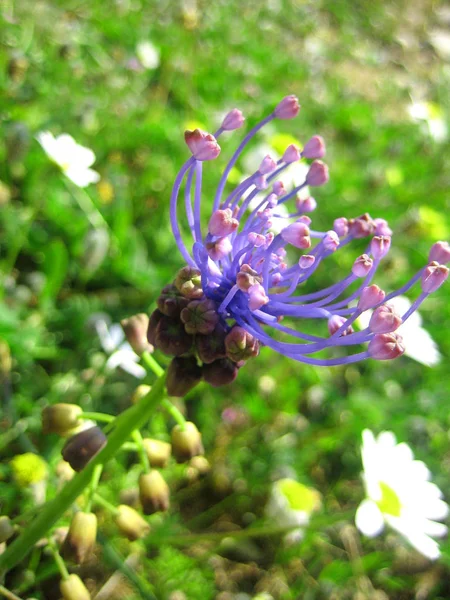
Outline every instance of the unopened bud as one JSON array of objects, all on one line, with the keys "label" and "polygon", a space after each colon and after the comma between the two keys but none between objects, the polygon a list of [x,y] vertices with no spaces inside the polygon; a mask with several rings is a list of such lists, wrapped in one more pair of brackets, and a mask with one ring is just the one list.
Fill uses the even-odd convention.
[{"label": "unopened bud", "polygon": [[61,549],[61,553],[65,559],[71,560],[78,564],[85,562],[91,555],[95,544],[97,532],[97,518],[95,514],[82,512],[81,511],[74,514],[65,540]]},{"label": "unopened bud", "polygon": [[190,299],[182,295],[174,284],[169,284],[163,288],[160,295],[157,300],[158,309],[165,315],[174,318],[178,317],[182,309],[186,307]]},{"label": "unopened bud", "polygon": [[252,335],[243,328],[235,325],[228,334],[225,339],[225,345],[228,357],[235,362],[245,361],[252,357],[256,357],[259,353],[259,341]]},{"label": "unopened bud", "polygon": [[320,135],[315,135],[306,143],[304,147],[302,152],[302,156],[308,159],[317,159],[321,158],[325,155],[326,151],[324,139]]},{"label": "unopened bud", "polygon": [[194,456],[190,461],[190,466],[198,471],[199,475],[203,476],[207,474],[211,469],[211,466],[208,460],[203,456]]},{"label": "unopened bud", "polygon": [[311,267],[315,262],[315,256],[311,255],[302,255],[299,260],[298,263],[301,269],[307,269]]},{"label": "unopened bud", "polygon": [[370,331],[374,333],[389,333],[395,331],[402,323],[402,319],[395,311],[394,307],[389,304],[384,304],[375,309],[370,319],[369,326]]},{"label": "unopened bud", "polygon": [[60,591],[63,597],[63,600],[91,600],[91,596],[89,592],[78,575],[72,574],[65,579],[60,582]]},{"label": "unopened bud", "polygon": [[239,221],[233,217],[233,211],[229,208],[224,209],[217,209],[212,215],[209,222],[208,229],[209,233],[214,236],[223,237],[233,233],[239,227]]},{"label": "unopened bud", "polygon": [[177,425],[172,429],[171,434],[172,447],[174,456],[179,463],[185,462],[196,456],[204,454],[204,450],[201,435],[196,426],[193,422],[187,421],[182,429],[181,425]]},{"label": "unopened bud", "polygon": [[249,287],[248,291],[249,299],[248,305],[251,311],[257,310],[269,302],[269,298],[267,296],[263,286],[259,282]]},{"label": "unopened bud", "polygon": [[296,201],[296,207],[298,212],[303,213],[307,213],[312,212],[316,209],[317,205],[316,201],[313,197],[309,196],[306,198],[302,198],[297,196]]},{"label": "unopened bud", "polygon": [[187,298],[192,299],[197,299],[203,296],[203,291],[201,285],[201,274],[199,270],[192,267],[186,266],[179,271],[174,282],[176,287],[181,294]]},{"label": "unopened bud", "polygon": [[213,135],[196,128],[194,131],[185,130],[185,141],[196,160],[203,161],[213,160],[219,156],[221,149],[216,139]]},{"label": "unopened bud", "polygon": [[285,186],[284,185],[282,181],[276,181],[273,185],[273,193],[274,193],[279,197],[283,196],[286,192]]},{"label": "unopened bud", "polygon": [[160,310],[156,309],[150,316],[148,328],[147,333],[147,338],[150,344],[155,345],[155,339],[157,326],[164,315]]},{"label": "unopened bud", "polygon": [[143,438],[143,444],[144,448],[149,460],[150,466],[158,468],[163,468],[167,465],[171,455],[171,444],[160,440],[149,438]]},{"label": "unopened bud", "polygon": [[342,237],[347,235],[348,231],[348,221],[345,217],[341,217],[334,220],[333,227],[334,231],[336,232],[338,236]]},{"label": "unopened bud", "polygon": [[193,341],[192,336],[187,333],[183,324],[181,321],[169,318],[164,316],[159,321],[154,338],[155,340],[155,346],[164,353],[170,356],[179,356],[186,353],[191,349]]},{"label": "unopened bud", "polygon": [[147,314],[143,313],[139,313],[121,321],[121,325],[128,342],[136,354],[140,356],[145,352],[153,352],[153,346],[147,341],[147,334],[149,323],[149,318]]},{"label": "unopened bud", "polygon": [[306,177],[306,181],[307,185],[311,186],[316,187],[323,185],[329,180],[328,166],[324,163],[322,161],[316,160],[311,165]]},{"label": "unopened bud", "polygon": [[388,237],[392,236],[392,231],[389,226],[387,221],[385,219],[379,218],[375,218],[373,221],[375,225],[375,234],[381,236],[388,236]]},{"label": "unopened bud", "polygon": [[233,248],[232,244],[228,236],[225,236],[213,242],[209,242],[205,244],[205,246],[209,256],[215,261],[221,260],[227,256],[231,252]]},{"label": "unopened bud", "polygon": [[274,171],[276,169],[277,165],[273,158],[269,155],[266,155],[260,164],[258,171],[261,175],[265,175],[270,173]]},{"label": "unopened bud", "polygon": [[[333,335],[343,326],[347,319],[339,315],[332,315],[328,321],[328,328],[330,335]],[[351,335],[354,331],[352,326],[348,326],[340,335],[342,336]]]},{"label": "unopened bud", "polygon": [[422,291],[428,294],[433,292],[437,290],[446,280],[449,273],[449,269],[445,266],[438,263],[435,261],[429,264],[425,269],[422,275]]},{"label": "unopened bud", "polygon": [[370,248],[372,254],[375,259],[382,259],[388,252],[390,248],[391,242],[391,237],[387,236],[376,236],[372,239]]},{"label": "unopened bud", "polygon": [[132,404],[136,404],[151,391],[151,386],[144,384],[140,384],[135,390],[131,398],[131,402]]},{"label": "unopened bud", "polygon": [[181,320],[184,324],[186,332],[190,334],[199,334],[208,335],[213,331],[219,320],[219,316],[217,312],[215,303],[209,299],[202,300],[194,300],[189,303],[188,306],[181,311],[180,316]]},{"label": "unopened bud", "polygon": [[65,436],[80,425],[79,417],[83,412],[81,407],[74,404],[59,403],[45,407],[42,412],[42,423],[43,433],[46,435],[51,433],[55,433],[62,436]]},{"label": "unopened bud", "polygon": [[210,363],[218,359],[226,357],[225,340],[226,332],[222,326],[218,324],[212,333],[208,335],[199,335],[195,337],[195,346],[199,359],[204,363]]},{"label": "unopened bud", "polygon": [[363,254],[356,259],[352,267],[352,272],[355,276],[360,278],[364,277],[368,274],[371,269],[373,265],[373,261],[367,254]]},{"label": "unopened bud", "polygon": [[140,514],[134,509],[129,506],[121,504],[117,508],[118,511],[115,517],[116,524],[120,531],[131,541],[133,541],[145,537],[150,531],[150,526]]},{"label": "unopened bud", "polygon": [[297,97],[294,95],[289,95],[282,99],[275,109],[274,113],[277,118],[282,119],[291,119],[296,117],[300,109],[300,106]]},{"label": "unopened bud", "polygon": [[230,111],[224,118],[222,123],[221,128],[226,131],[236,130],[242,126],[245,120],[243,114],[240,110],[235,108]]},{"label": "unopened bud", "polygon": [[281,235],[284,241],[300,249],[306,249],[311,246],[310,233],[309,227],[304,223],[299,220],[298,221],[289,225],[281,231]]},{"label": "unopened bud", "polygon": [[370,357],[379,360],[390,360],[396,358],[404,353],[405,349],[403,339],[399,334],[393,333],[387,333],[383,334],[378,334],[373,337],[368,346],[368,350]]},{"label": "unopened bud", "polygon": [[202,370],[197,364],[195,357],[190,356],[188,357],[177,357],[172,360],[167,371],[167,378],[166,383],[168,396],[183,397],[200,382],[202,375]]},{"label": "unopened bud", "polygon": [[374,234],[376,229],[376,225],[369,214],[366,213],[354,219],[350,219],[348,222],[349,230],[351,236],[358,239],[366,237]]},{"label": "unopened bud", "polygon": [[361,293],[360,299],[359,299],[357,307],[360,311],[364,311],[375,306],[383,301],[385,296],[385,292],[377,285],[373,284],[364,288]]},{"label": "unopened bud", "polygon": [[219,387],[231,383],[236,379],[238,372],[237,364],[227,358],[220,359],[208,364],[203,365],[203,377],[205,381],[214,387]]},{"label": "unopened bud", "polygon": [[8,540],[14,533],[14,527],[9,517],[5,516],[0,516],[0,544]]},{"label": "unopened bud", "polygon": [[168,511],[170,504],[170,495],[169,488],[159,471],[153,469],[148,473],[142,474],[139,478],[139,495],[144,514],[149,515],[159,511]]},{"label": "unopened bud", "polygon": [[450,262],[450,245],[445,241],[438,241],[431,247],[428,258],[429,262],[437,262],[440,264],[444,265]]},{"label": "unopened bud", "polygon": [[297,162],[301,157],[301,153],[299,147],[294,144],[290,144],[286,149],[283,154],[282,159],[286,164],[291,164],[289,163]]},{"label": "unopened bud", "polygon": [[104,433],[99,427],[95,426],[80,432],[69,439],[66,443],[62,451],[62,456],[64,460],[68,462],[75,471],[81,471],[86,465],[107,443],[107,439]]},{"label": "unopened bud", "polygon": [[323,245],[326,250],[333,252],[337,249],[340,243],[339,238],[336,232],[332,230],[329,230],[325,235],[322,240]]}]

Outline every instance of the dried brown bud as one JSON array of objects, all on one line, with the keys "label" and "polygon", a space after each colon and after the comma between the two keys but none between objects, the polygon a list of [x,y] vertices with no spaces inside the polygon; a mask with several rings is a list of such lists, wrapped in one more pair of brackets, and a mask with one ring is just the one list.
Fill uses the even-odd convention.
[{"label": "dried brown bud", "polygon": [[65,579],[60,582],[60,591],[62,595],[64,600],[91,600],[91,596],[89,592],[78,575],[72,574]]},{"label": "dried brown bud", "polygon": [[193,338],[186,331],[183,325],[180,321],[163,316],[160,320],[156,329],[155,338],[155,346],[164,353],[170,356],[179,356],[186,353],[191,349],[193,342]]},{"label": "dried brown bud", "polygon": [[70,525],[68,533],[61,549],[61,553],[64,558],[71,560],[78,564],[85,562],[91,555],[95,544],[97,532],[97,518],[95,514],[91,513],[85,513],[80,511],[74,514]]},{"label": "dried brown bud", "polygon": [[165,315],[173,318],[178,317],[182,309],[186,307],[189,302],[189,299],[182,295],[174,284],[169,284],[164,287],[157,301],[158,309]]},{"label": "dried brown bud", "polygon": [[187,421],[183,429],[180,425],[176,425],[171,431],[172,447],[174,456],[179,463],[188,461],[195,456],[202,455],[204,452],[201,435],[196,426],[193,422]]},{"label": "dried brown bud", "polygon": [[71,437],[66,443],[62,451],[62,456],[64,460],[68,462],[75,471],[81,471],[85,466],[107,443],[107,439],[104,433],[99,427],[95,426],[85,430]]},{"label": "dried brown bud", "polygon": [[203,365],[203,377],[205,381],[214,387],[218,387],[229,384],[236,379],[238,372],[238,366],[234,362],[227,358],[223,359],[220,359],[208,364]]},{"label": "dried brown bud", "polygon": [[226,333],[223,327],[219,323],[210,335],[199,335],[195,336],[195,346],[199,359],[204,363],[210,363],[221,358],[225,358],[226,354],[225,341]]},{"label": "dried brown bud", "polygon": [[79,417],[83,412],[81,407],[74,404],[58,403],[44,408],[42,412],[42,423],[43,433],[46,434],[55,433],[62,436],[70,435],[71,431],[80,426],[80,422]]},{"label": "dried brown bud", "polygon": [[208,335],[212,333],[216,326],[219,320],[219,316],[217,313],[215,303],[211,300],[205,299],[203,300],[194,300],[189,303],[188,306],[181,311],[180,316],[181,320],[184,324],[187,333],[192,334],[199,334]]},{"label": "dried brown bud", "polygon": [[203,297],[203,291],[201,285],[201,274],[198,269],[187,266],[179,271],[174,282],[176,287],[181,294],[187,298],[192,299],[197,299]]},{"label": "dried brown bud", "polygon": [[166,442],[154,439],[148,438],[143,438],[143,444],[151,466],[154,467],[162,468],[166,466],[170,458],[171,454],[171,444]]},{"label": "dried brown bud", "polygon": [[115,522],[120,530],[129,540],[133,541],[146,536],[150,531],[150,526],[138,512],[129,506],[125,505],[118,505],[118,512],[115,518]]},{"label": "dried brown bud", "polygon": [[167,379],[166,383],[167,391],[170,396],[182,397],[188,393],[201,380],[202,374],[202,369],[197,364],[195,357],[175,357],[170,364],[167,373]]},{"label": "dried brown bud", "polygon": [[121,325],[122,327],[128,342],[136,354],[140,356],[145,352],[153,352],[153,345],[148,342],[147,337],[147,333],[149,325],[149,318],[147,314],[143,313],[139,313],[121,321]]},{"label": "dried brown bud", "polygon": [[160,320],[164,317],[163,313],[157,309],[151,314],[149,321],[147,333],[147,339],[150,344],[155,345],[156,330]]},{"label": "dried brown bud", "polygon": [[139,479],[139,494],[144,514],[149,515],[159,511],[167,511],[170,505],[170,495],[169,488],[159,471],[153,469],[148,473],[142,474]]}]

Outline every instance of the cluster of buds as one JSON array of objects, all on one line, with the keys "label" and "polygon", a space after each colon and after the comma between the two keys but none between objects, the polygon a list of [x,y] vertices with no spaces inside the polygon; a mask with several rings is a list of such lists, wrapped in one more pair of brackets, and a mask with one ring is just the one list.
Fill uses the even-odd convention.
[{"label": "cluster of buds", "polygon": [[[166,286],[157,300],[157,308],[150,317],[147,334],[148,342],[167,355],[174,357],[169,367],[167,377],[167,388],[170,396],[183,396],[195,386],[202,378],[213,386],[221,386],[231,383],[236,377],[239,369],[249,358],[259,355],[259,342],[248,331],[236,324],[231,327],[221,318],[214,301],[206,297],[202,290],[201,270],[187,266],[179,271],[173,283]],[[224,227],[231,231],[234,219],[227,214],[217,219],[214,228]],[[242,274],[250,282],[254,276],[250,270]]]},{"label": "cluster of buds", "polygon": [[[287,147],[280,159],[265,156],[256,172],[246,178],[224,197],[228,177],[249,142],[263,126],[275,119],[291,119],[298,115],[300,107],[296,96],[286,96],[274,110],[248,132],[222,173],[213,201],[206,233],[201,223],[203,162],[216,160],[221,151],[217,140],[224,132],[240,128],[245,120],[237,108],[228,114],[214,135],[198,130],[186,132],[185,139],[192,155],[182,167],[175,180],[171,197],[170,216],[175,241],[187,266],[180,271],[173,285],[166,287],[150,320],[148,340],[164,352],[175,357],[169,380],[177,395],[190,388],[200,376],[215,386],[234,380],[238,369],[246,359],[257,354],[260,343],[305,364],[331,366],[351,363],[369,358],[387,360],[400,356],[405,350],[403,341],[397,330],[432,292],[436,291],[447,279],[450,250],[447,242],[438,242],[432,247],[426,264],[399,290],[387,293],[372,282],[379,265],[390,249],[392,232],[385,220],[365,214],[354,218],[338,217],[328,231],[313,230],[309,214],[318,206],[313,197],[299,199],[299,193],[328,182],[328,167],[321,160],[325,154],[325,141],[316,134],[301,148],[293,144]],[[343,279],[316,291],[305,293],[303,287],[330,256],[359,238],[367,238],[368,243],[364,253],[354,258],[352,269]],[[290,165],[302,159],[312,160],[303,182],[288,191],[281,178]],[[398,316],[388,301],[411,289],[418,281],[422,290],[406,313]],[[363,346],[352,354],[328,358],[316,358],[315,354],[326,349]],[[369,326],[356,333],[352,326],[365,310],[373,314]],[[311,319],[327,324],[312,335],[303,325]],[[178,202],[183,183],[185,215],[183,224],[179,219]],[[279,210],[291,199],[296,203],[292,212]],[[290,257],[297,249],[300,253],[290,265],[287,260],[288,248]],[[188,232],[191,240],[186,244],[182,228]],[[202,362],[201,371],[193,356]],[[272,226],[276,219],[278,231]]]}]

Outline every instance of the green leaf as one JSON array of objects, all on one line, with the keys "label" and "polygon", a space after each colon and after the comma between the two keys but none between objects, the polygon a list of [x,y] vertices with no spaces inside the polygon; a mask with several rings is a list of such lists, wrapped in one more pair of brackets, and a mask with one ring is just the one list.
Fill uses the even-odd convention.
[{"label": "green leaf", "polygon": [[49,245],[45,252],[44,266],[43,269],[46,276],[46,281],[41,294],[41,301],[54,300],[62,286],[67,273],[69,258],[67,249],[61,239],[54,239]]}]

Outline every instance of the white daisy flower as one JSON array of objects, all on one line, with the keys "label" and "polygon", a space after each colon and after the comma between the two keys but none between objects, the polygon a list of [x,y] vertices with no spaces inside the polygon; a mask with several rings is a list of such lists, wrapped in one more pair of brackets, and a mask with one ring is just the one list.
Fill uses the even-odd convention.
[{"label": "white daisy flower", "polygon": [[61,134],[55,138],[49,131],[39,132],[36,138],[49,158],[60,167],[64,174],[76,185],[82,188],[87,186],[100,180],[100,174],[90,168],[95,160],[95,155],[93,151],[76,143],[74,139],[68,134]]},{"label": "white daisy flower", "polygon": [[442,500],[442,493],[436,485],[430,482],[430,472],[422,461],[415,460],[411,449],[406,443],[397,443],[394,433],[386,431],[381,432],[376,439],[370,430],[364,430],[362,435],[363,441],[362,449],[363,475],[367,498],[363,500],[356,512],[356,526],[365,536],[372,537],[380,535],[386,523],[407,539],[412,546],[429,559],[434,560],[440,556],[439,544],[432,538],[446,535],[448,527],[436,521],[447,518],[449,506]]},{"label": "white daisy flower", "polygon": [[94,323],[101,344],[105,352],[110,355],[106,363],[106,368],[110,370],[120,368],[129,373],[137,378],[142,379],[146,376],[146,372],[145,368],[138,364],[140,358],[133,350],[130,345],[125,339],[125,334],[120,324],[113,324],[109,326],[104,318],[98,318]]},{"label": "white daisy flower", "polygon": [[[396,330],[402,337],[406,348],[405,355],[427,366],[433,366],[439,363],[441,358],[438,348],[431,336],[422,326],[422,318],[417,310]],[[398,296],[388,301],[400,316],[406,313],[411,306],[410,301],[404,296]],[[357,319],[357,324],[362,328],[368,327],[371,315],[371,311],[366,311]]]},{"label": "white daisy flower", "polygon": [[284,478],[273,483],[265,510],[265,515],[280,527],[284,528],[293,527],[293,531],[287,534],[285,539],[289,543],[297,542],[303,538],[303,533],[304,529],[308,524],[312,513],[321,507],[321,502],[319,492],[300,483],[293,479],[288,478]]},{"label": "white daisy flower", "polygon": [[145,69],[152,70],[156,69],[160,63],[160,53],[159,49],[155,46],[148,40],[143,40],[138,43],[136,47],[136,53],[139,60],[141,64]]}]

